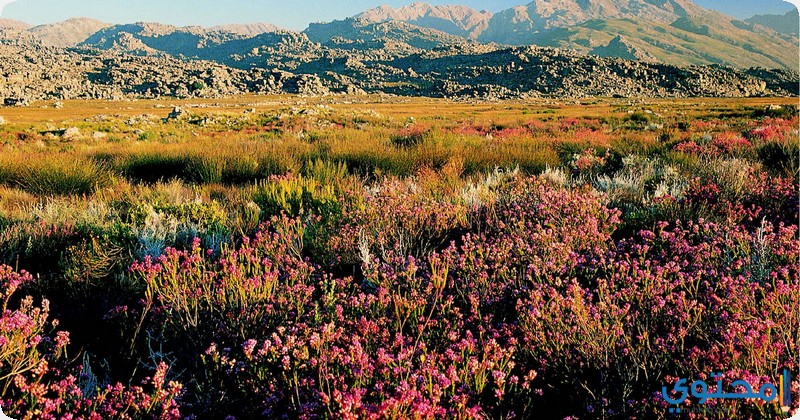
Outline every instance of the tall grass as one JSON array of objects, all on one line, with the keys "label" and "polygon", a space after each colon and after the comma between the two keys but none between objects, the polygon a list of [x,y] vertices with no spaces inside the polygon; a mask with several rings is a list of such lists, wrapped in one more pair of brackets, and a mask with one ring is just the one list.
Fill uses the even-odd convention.
[{"label": "tall grass", "polygon": [[125,149],[94,154],[94,159],[114,167],[131,181],[149,183],[164,182],[175,179],[197,184],[223,183],[233,185],[247,184],[270,176],[298,170],[301,165],[297,163],[291,148],[280,148],[273,145],[253,145],[245,143],[229,146],[212,147],[205,145],[197,145],[190,147],[163,146],[144,151],[133,151]]},{"label": "tall grass", "polygon": [[37,195],[90,195],[100,189],[108,187],[112,184],[114,177],[113,173],[103,164],[81,157],[57,155],[34,155],[34,156],[7,158],[0,162],[0,182]]}]

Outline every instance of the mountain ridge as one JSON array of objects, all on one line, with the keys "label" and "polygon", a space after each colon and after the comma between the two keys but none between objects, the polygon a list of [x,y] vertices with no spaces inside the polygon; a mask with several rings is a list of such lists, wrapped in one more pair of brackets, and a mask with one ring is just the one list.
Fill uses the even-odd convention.
[{"label": "mountain ridge", "polygon": [[409,5],[396,8],[385,5],[365,11],[353,17],[373,23],[377,23],[391,20],[404,22],[437,30],[469,39],[476,39],[488,27],[488,23],[493,14],[485,10],[477,11],[467,6],[453,5],[432,5],[422,2],[415,2]]},{"label": "mountain ridge", "polygon": [[25,22],[17,20],[5,18],[0,18],[0,29],[5,29],[26,30],[32,27],[31,25]]},{"label": "mountain ridge", "polygon": [[36,26],[28,29],[28,31],[41,40],[43,45],[59,47],[71,47],[79,44],[98,31],[109,26],[109,24],[96,20],[88,18],[78,17],[80,18],[72,18],[62,22]]},{"label": "mountain ridge", "polygon": [[[769,27],[750,24],[712,10],[706,10],[690,0],[535,0],[525,5],[515,6],[497,13],[479,12],[464,6],[434,6],[419,2],[397,8],[383,5],[353,16],[368,22],[384,22],[395,20],[445,32],[479,42],[506,45],[539,45],[572,48],[584,53],[612,54],[618,51],[621,58],[635,57],[684,65],[726,64],[743,68],[758,66],[796,69],[800,64],[796,51],[797,39],[779,34]],[[628,21],[634,22],[639,28],[622,32],[612,32]],[[654,30],[667,34],[666,38],[679,43],[677,48],[661,40]],[[477,17],[472,26],[465,28],[462,19]],[[312,24],[306,31],[312,30],[320,32],[325,24]],[[623,46],[617,42],[609,44],[618,35],[624,36]],[[605,21],[609,30],[598,29],[597,21]],[[344,21],[334,21],[327,24],[334,27]]]},{"label": "mountain ridge", "polygon": [[60,23],[27,28],[20,22],[8,21],[3,33],[7,43],[90,49],[142,56],[170,56],[183,59],[206,60],[245,70],[254,67],[292,72],[301,69],[337,71],[367,63],[383,67],[394,60],[416,55],[428,57],[488,52],[509,46],[535,45],[573,50],[581,54],[684,66],[703,65],[727,65],[741,68],[762,67],[795,70],[800,67],[796,36],[779,33],[764,25],[740,21],[720,13],[703,9],[691,0],[535,0],[525,5],[513,7],[494,14],[461,6],[434,6],[420,1],[401,7],[379,6],[346,19],[311,24],[302,32],[284,30],[268,23],[244,25],[223,25],[207,28],[196,26],[180,27],[149,22],[112,25],[86,18],[72,19]]},{"label": "mountain ridge", "polygon": [[797,37],[800,32],[800,12],[795,8],[794,10],[790,11],[783,15],[775,15],[771,14],[763,15],[756,15],[744,21],[745,22],[766,27],[780,33]]}]

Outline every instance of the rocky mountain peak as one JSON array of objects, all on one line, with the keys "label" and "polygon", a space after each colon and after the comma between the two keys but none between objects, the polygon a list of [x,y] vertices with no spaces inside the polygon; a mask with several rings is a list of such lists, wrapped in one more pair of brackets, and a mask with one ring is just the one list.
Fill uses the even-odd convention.
[{"label": "rocky mountain peak", "polygon": [[32,34],[41,40],[42,44],[46,46],[59,47],[73,47],[79,44],[98,31],[109,26],[109,24],[96,20],[82,17],[68,19],[66,21],[50,24],[41,25],[28,29]]},{"label": "rocky mountain peak", "polygon": [[595,19],[636,19],[669,24],[678,18],[703,14],[705,10],[690,0],[535,0],[524,6],[517,6],[494,15],[495,25],[500,26],[505,21],[524,24],[534,30],[541,30],[578,24]]},{"label": "rocky mountain peak", "polygon": [[477,11],[469,7],[457,5],[432,5],[422,2],[415,2],[409,5],[396,8],[386,5],[371,9],[357,15],[355,17],[372,23],[388,21],[401,21],[442,31],[454,35],[474,39],[485,30],[492,15],[489,11]]},{"label": "rocky mountain peak", "polygon": [[284,29],[274,24],[259,22],[258,23],[244,24],[231,24],[214,26],[208,29],[215,31],[220,31],[233,33],[247,37],[251,37],[266,33],[278,32]]},{"label": "rocky mountain peak", "polygon": [[782,15],[757,15],[750,18],[746,22],[764,27],[769,28],[783,34],[797,37],[800,33],[800,14],[796,8]]},{"label": "rocky mountain peak", "polygon": [[0,18],[0,29],[28,30],[31,26],[24,22],[12,19]]}]

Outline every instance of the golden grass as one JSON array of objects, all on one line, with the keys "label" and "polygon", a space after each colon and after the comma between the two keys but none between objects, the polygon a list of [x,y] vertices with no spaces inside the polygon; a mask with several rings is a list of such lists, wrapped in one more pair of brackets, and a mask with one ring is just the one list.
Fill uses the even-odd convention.
[{"label": "golden grass", "polygon": [[[0,128],[0,185],[21,188],[36,194],[90,194],[122,180],[150,183],[178,179],[188,183],[238,185],[251,184],[275,174],[298,173],[313,160],[344,165],[351,173],[370,177],[384,173],[411,175],[423,168],[440,169],[455,159],[461,163],[464,174],[482,173],[497,167],[519,167],[526,172],[538,172],[567,163],[562,151],[588,147],[612,149],[623,155],[658,151],[667,139],[676,140],[675,126],[703,119],[720,119],[773,105],[797,105],[793,98],[711,99],[591,99],[559,101],[545,99],[491,103],[471,103],[425,98],[384,98],[376,96],[332,96],[316,98],[250,95],[223,99],[100,101],[65,101],[63,108],[55,109],[50,102],[36,102],[29,108],[6,108],[1,111],[8,123]],[[163,121],[173,106],[180,106],[192,116],[178,121]],[[593,127],[585,130],[558,127],[566,119],[588,122]],[[60,131],[73,126],[80,128],[81,136],[71,139],[61,138]],[[505,128],[520,130],[506,135],[492,135]],[[735,120],[741,130],[744,118]],[[415,139],[408,144],[398,140]]]},{"label": "golden grass", "polygon": [[[695,117],[711,108],[737,109],[746,106],[764,107],[770,105],[796,105],[798,100],[791,98],[699,98],[677,99],[627,99],[594,98],[563,101],[548,99],[486,103],[455,102],[444,99],[424,98],[396,98],[388,99],[373,95],[357,96],[333,96],[310,98],[287,95],[243,95],[220,99],[175,99],[112,101],[98,100],[73,100],[63,101],[63,108],[57,109],[52,106],[55,101],[35,101],[30,108],[3,108],[2,114],[12,126],[44,122],[75,121],[100,115],[116,115],[127,117],[149,113],[163,119],[169,114],[173,106],[180,106],[191,112],[238,115],[252,108],[258,113],[272,112],[289,107],[310,107],[318,105],[327,105],[338,111],[354,111],[373,109],[379,113],[402,118],[436,117],[447,120],[476,116],[485,121],[512,122],[525,111],[528,116],[553,117],[576,116],[599,117],[608,116],[613,110],[628,107],[646,107],[688,112],[687,117]],[[555,113],[538,113],[543,110],[549,110]]]}]

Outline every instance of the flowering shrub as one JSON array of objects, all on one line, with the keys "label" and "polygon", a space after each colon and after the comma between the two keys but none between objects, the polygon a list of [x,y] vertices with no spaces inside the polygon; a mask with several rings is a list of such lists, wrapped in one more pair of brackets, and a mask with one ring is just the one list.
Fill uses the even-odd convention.
[{"label": "flowering shrub", "polygon": [[[783,369],[796,370],[797,341],[790,338],[798,329],[783,320],[800,315],[794,302],[800,299],[798,284],[796,226],[775,228],[766,223],[760,233],[751,234],[740,228],[730,229],[707,223],[670,228],[663,222],[655,232],[642,231],[638,238],[619,242],[616,248],[595,258],[567,282],[536,285],[518,304],[528,355],[541,364],[542,378],[563,383],[563,391],[588,411],[599,410],[611,415],[630,415],[643,413],[632,401],[647,401],[649,392],[648,382],[674,372],[681,376],[735,368],[762,377],[775,377]],[[747,409],[764,414],[778,408],[747,403]]]},{"label": "flowering shrub", "polygon": [[685,141],[675,146],[674,150],[683,153],[697,155],[702,155],[710,157],[737,155],[742,153],[752,147],[751,142],[740,135],[729,131],[725,131],[712,136],[706,135],[699,145],[696,141],[690,140]]},{"label": "flowering shrub", "polygon": [[457,313],[447,314],[453,305],[443,296],[442,284],[438,286],[426,285],[426,292],[435,294],[432,303],[417,303],[422,320],[413,320],[414,307],[401,304],[390,291],[380,288],[376,296],[351,289],[323,299],[321,305],[334,306],[324,322],[311,320],[278,328],[268,340],[246,340],[239,350],[222,349],[214,344],[206,353],[207,362],[239,383],[249,398],[260,397],[264,400],[249,400],[245,407],[258,411],[242,414],[276,416],[288,412],[301,417],[324,415],[340,418],[432,418],[436,416],[476,418],[496,410],[507,390],[517,385],[519,378],[510,374],[513,367],[513,347],[502,346],[494,336],[497,332],[467,326]]},{"label": "flowering shrub", "polygon": [[[660,391],[682,378],[706,380],[718,372],[726,390],[739,378],[757,388],[789,370],[793,401],[800,399],[798,325],[800,297],[796,109],[739,119],[736,112],[699,122],[698,111],[684,106],[683,116],[664,117],[666,102],[657,113],[632,111],[626,117],[564,118],[557,105],[522,109],[523,118],[497,107],[480,117],[459,110],[459,121],[425,117],[400,129],[395,118],[325,107],[297,108],[206,125],[190,142],[156,124],[146,130],[165,139],[137,152],[125,151],[125,141],[83,149],[104,150],[93,157],[119,170],[114,186],[89,197],[43,197],[0,188],[0,261],[35,271],[33,276],[0,264],[0,406],[14,418],[660,418],[670,413]],[[713,415],[749,418],[782,418],[778,406],[753,400],[712,400],[704,407],[726,409]],[[134,184],[125,180],[153,181],[173,172],[196,183]],[[146,165],[160,175],[151,179],[129,170],[146,154]],[[201,148],[205,141],[217,147],[223,140],[233,148],[217,154]],[[14,148],[50,148],[50,141],[34,146],[17,141]],[[681,408],[700,407],[700,400],[690,396]],[[189,170],[186,156],[200,156]]]},{"label": "flowering shrub", "polygon": [[693,141],[686,141],[677,145],[674,150],[680,152],[688,154],[701,155],[705,150],[705,148]]},{"label": "flowering shrub", "polygon": [[608,151],[605,156],[598,156],[596,151],[592,147],[578,154],[573,155],[571,164],[570,165],[574,172],[580,174],[588,174],[593,175],[597,173],[606,165],[608,156]]},{"label": "flowering shrub", "polygon": [[[195,240],[189,250],[180,251],[170,247],[157,259],[148,258],[131,266],[132,273],[143,280],[145,285],[145,305],[148,310],[153,309],[160,335],[176,339],[192,351],[205,346],[214,338],[240,340],[255,334],[249,329],[281,324],[307,310],[300,296],[310,295],[312,291],[306,284],[315,269],[302,260],[303,226],[299,221],[283,217],[264,225],[264,230],[251,239],[247,238],[239,249],[226,252],[216,261],[211,258],[212,252],[200,249],[200,240]],[[294,295],[291,299],[275,301],[275,297],[281,293]]]},{"label": "flowering shrub", "polygon": [[718,183],[696,179],[691,182],[685,192],[683,203],[686,213],[701,217],[712,218],[730,223],[741,223],[752,228],[759,226],[762,220],[767,220],[775,223],[796,224],[799,207],[798,191],[797,186],[791,178],[775,178],[762,174],[752,174],[744,174],[742,181],[743,187],[735,199],[727,195]]},{"label": "flowering shrub", "polygon": [[[218,414],[277,416],[286,413],[303,417],[327,413],[335,417],[429,417],[437,415],[477,417],[483,413],[510,411],[502,403],[505,392],[517,386],[521,379],[513,373],[514,340],[505,329],[486,324],[473,314],[464,314],[455,307],[446,267],[433,264],[424,269],[412,258],[368,265],[363,286],[327,276],[312,281],[313,268],[300,259],[298,221],[275,220],[273,235],[261,235],[214,261],[196,245],[189,251],[170,250],[156,261],[148,259],[132,268],[147,283],[147,306],[152,306],[156,322],[173,347],[195,351],[207,374],[203,381],[204,399],[195,403]],[[197,351],[204,339],[210,347]],[[213,401],[224,394],[225,402]]]},{"label": "flowering shrub", "polygon": [[45,299],[38,308],[30,296],[23,298],[15,310],[9,309],[10,300],[19,287],[34,280],[28,273],[14,273],[10,267],[2,265],[0,269],[0,295],[3,311],[0,322],[0,366],[2,393],[0,404],[6,414],[19,419],[43,419],[82,418],[95,419],[116,418],[125,419],[146,418],[181,419],[177,399],[183,388],[178,382],[166,382],[167,364],[160,364],[152,378],[148,378],[141,386],[125,386],[119,383],[94,389],[85,385],[80,378],[69,372],[64,356],[69,340],[69,333],[60,330],[51,337],[47,330],[58,325],[57,321],[48,322],[49,312],[49,302]]},{"label": "flowering shrub", "polygon": [[466,207],[458,197],[450,196],[436,198],[422,192],[424,185],[424,179],[419,182],[413,180],[386,179],[367,191],[364,200],[358,207],[350,208],[344,218],[345,223],[340,236],[335,245],[345,259],[353,260],[358,259],[365,263],[369,263],[373,255],[377,255],[388,261],[393,257],[422,256],[427,254],[444,244],[450,239],[452,233],[466,224]]},{"label": "flowering shrub", "polygon": [[789,119],[777,118],[765,118],[761,121],[757,122],[752,122],[751,126],[756,125],[751,129],[746,133],[747,137],[764,142],[773,141],[785,141],[797,136],[798,117]]},{"label": "flowering shrub", "polygon": [[287,175],[279,177],[273,176],[268,180],[257,185],[254,189],[253,200],[261,209],[264,215],[268,218],[284,212],[294,216],[309,212],[320,214],[338,213],[339,202],[333,184],[323,185],[316,180],[300,176]]},{"label": "flowering shrub", "polygon": [[729,132],[724,132],[715,136],[709,145],[717,150],[717,154],[725,154],[729,155],[752,146],[750,142],[743,137],[737,134]]}]

